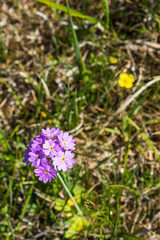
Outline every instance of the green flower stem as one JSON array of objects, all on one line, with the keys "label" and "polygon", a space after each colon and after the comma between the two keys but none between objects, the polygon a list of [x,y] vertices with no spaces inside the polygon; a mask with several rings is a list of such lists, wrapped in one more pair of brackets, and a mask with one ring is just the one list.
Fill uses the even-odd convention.
[{"label": "green flower stem", "polygon": [[63,186],[71,199],[75,206],[77,210],[79,215],[82,216],[83,216],[83,214],[78,205],[71,193],[63,180],[59,173],[57,173],[57,175]]}]

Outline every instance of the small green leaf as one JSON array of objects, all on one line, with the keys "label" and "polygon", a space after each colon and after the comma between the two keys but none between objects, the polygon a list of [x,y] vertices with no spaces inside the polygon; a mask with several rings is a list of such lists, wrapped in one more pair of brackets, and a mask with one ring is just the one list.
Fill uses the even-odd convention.
[{"label": "small green leaf", "polygon": [[88,224],[88,223],[87,219],[81,216],[76,216],[72,218],[72,223],[68,230],[67,230],[65,234],[65,238],[72,238],[72,239],[76,238],[76,234],[84,229],[84,226],[85,228]]},{"label": "small green leaf", "polygon": [[67,203],[66,205],[66,201],[62,199],[58,198],[56,199],[56,203],[54,207],[56,209],[54,210],[61,211],[63,210],[65,212],[71,212],[71,208]]},{"label": "small green leaf", "polygon": [[19,148],[25,149],[26,147],[24,146],[26,145],[20,142],[14,141],[13,142],[17,147],[18,145],[18,149]]},{"label": "small green leaf", "polygon": [[82,188],[83,190],[82,186],[82,184],[81,186],[78,182],[73,189],[73,192],[77,202],[80,203],[81,202],[82,192]]},{"label": "small green leaf", "polygon": [[[86,19],[92,23],[95,24],[99,22],[101,21],[99,21],[93,17],[86,15],[85,15],[80,12],[73,9],[70,9],[70,12],[71,16],[78,17],[82,19]],[[58,4],[49,0],[36,0],[39,2],[44,3],[44,4],[49,6],[50,7],[55,8],[62,11],[67,13],[68,12],[67,7],[60,4]]]},{"label": "small green leaf", "polygon": [[104,128],[105,131],[119,135],[121,135],[121,132],[120,134],[119,130],[108,128]]}]

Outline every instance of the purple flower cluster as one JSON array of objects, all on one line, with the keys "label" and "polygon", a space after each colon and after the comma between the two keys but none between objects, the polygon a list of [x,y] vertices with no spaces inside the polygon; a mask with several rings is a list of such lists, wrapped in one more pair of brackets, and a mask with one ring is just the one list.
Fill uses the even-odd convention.
[{"label": "purple flower cluster", "polygon": [[47,127],[47,129],[42,129],[41,133],[28,144],[30,145],[25,147],[27,148],[25,151],[23,162],[25,162],[28,166],[31,162],[31,166],[33,166],[37,169],[34,170],[35,174],[39,177],[39,180],[43,180],[45,183],[49,181],[50,183],[53,177],[54,180],[56,178],[57,170],[54,169],[55,166],[59,170],[67,171],[67,168],[72,168],[74,163],[75,163],[74,157],[74,153],[71,152],[76,149],[75,148],[75,140],[74,140],[72,135],[69,135],[66,131],[65,133],[58,128],[58,129],[54,128],[51,129]]}]

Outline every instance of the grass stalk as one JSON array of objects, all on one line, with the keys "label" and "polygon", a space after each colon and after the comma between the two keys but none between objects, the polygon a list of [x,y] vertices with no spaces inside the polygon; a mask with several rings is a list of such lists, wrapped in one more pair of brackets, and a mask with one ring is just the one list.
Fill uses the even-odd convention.
[{"label": "grass stalk", "polygon": [[103,0],[103,4],[104,4],[103,10],[105,14],[106,18],[105,28],[108,29],[109,29],[109,20],[110,22],[109,15],[109,9],[108,0]]},{"label": "grass stalk", "polygon": [[131,143],[127,142],[125,151],[124,162],[124,170],[122,176],[122,183],[123,181],[127,171],[127,168],[128,156],[130,148],[130,144]]},{"label": "grass stalk", "polygon": [[26,212],[28,204],[29,204],[30,198],[31,198],[34,186],[34,184],[31,185],[33,186],[31,186],[29,191],[28,194],[27,198],[24,205],[21,213],[19,222],[18,223],[16,228],[16,232],[18,232],[21,226],[22,220]]},{"label": "grass stalk", "polygon": [[7,58],[5,45],[2,33],[1,24],[0,27],[0,62],[6,62]]},{"label": "grass stalk", "polygon": [[57,175],[61,183],[69,196],[74,204],[76,208],[79,215],[82,216],[83,216],[83,214],[78,205],[71,193],[68,188],[64,181],[59,173],[57,173]]},{"label": "grass stalk", "polygon": [[0,82],[1,82],[6,85],[6,87],[10,89],[17,102],[22,108],[23,110],[24,108],[24,107],[19,97],[13,89],[4,79],[0,78]]},{"label": "grass stalk", "polygon": [[79,46],[77,36],[73,25],[73,21],[71,16],[70,9],[69,5],[68,0],[66,0],[67,10],[68,10],[69,20],[71,25],[71,29],[74,42],[74,49],[76,57],[76,61],[79,69],[80,75],[84,76],[83,75],[85,71],[86,73],[86,67],[84,61],[83,61]]},{"label": "grass stalk", "polygon": [[154,144],[149,138],[140,128],[133,120],[128,117],[127,118],[128,120],[130,125],[136,128],[136,129],[144,140],[153,151],[160,161],[160,155],[158,151],[158,150]]}]

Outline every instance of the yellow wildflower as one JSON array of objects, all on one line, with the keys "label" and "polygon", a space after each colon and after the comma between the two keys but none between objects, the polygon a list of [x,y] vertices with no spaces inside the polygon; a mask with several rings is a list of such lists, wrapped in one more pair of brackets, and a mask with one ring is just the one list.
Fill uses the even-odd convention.
[{"label": "yellow wildflower", "polygon": [[131,74],[128,75],[127,73],[121,73],[119,77],[118,82],[120,87],[131,88],[133,85],[134,80],[135,82],[134,76]]},{"label": "yellow wildflower", "polygon": [[77,231],[79,232],[83,230],[83,222],[82,218],[81,218],[78,224]]},{"label": "yellow wildflower", "polygon": [[[71,199],[70,197],[67,202],[67,203],[70,207],[74,206],[74,204],[72,200]],[[74,198],[75,200],[75,197]]]},{"label": "yellow wildflower", "polygon": [[43,118],[46,118],[47,116],[45,112],[41,111],[41,114]]},{"label": "yellow wildflower", "polygon": [[109,57],[109,62],[112,64],[116,64],[118,61],[118,59],[114,57]]},{"label": "yellow wildflower", "polygon": [[53,123],[51,119],[49,119],[47,120],[50,125],[53,125]]},{"label": "yellow wildflower", "polygon": [[64,212],[64,216],[69,218],[70,217],[72,216],[72,213],[70,212]]}]

